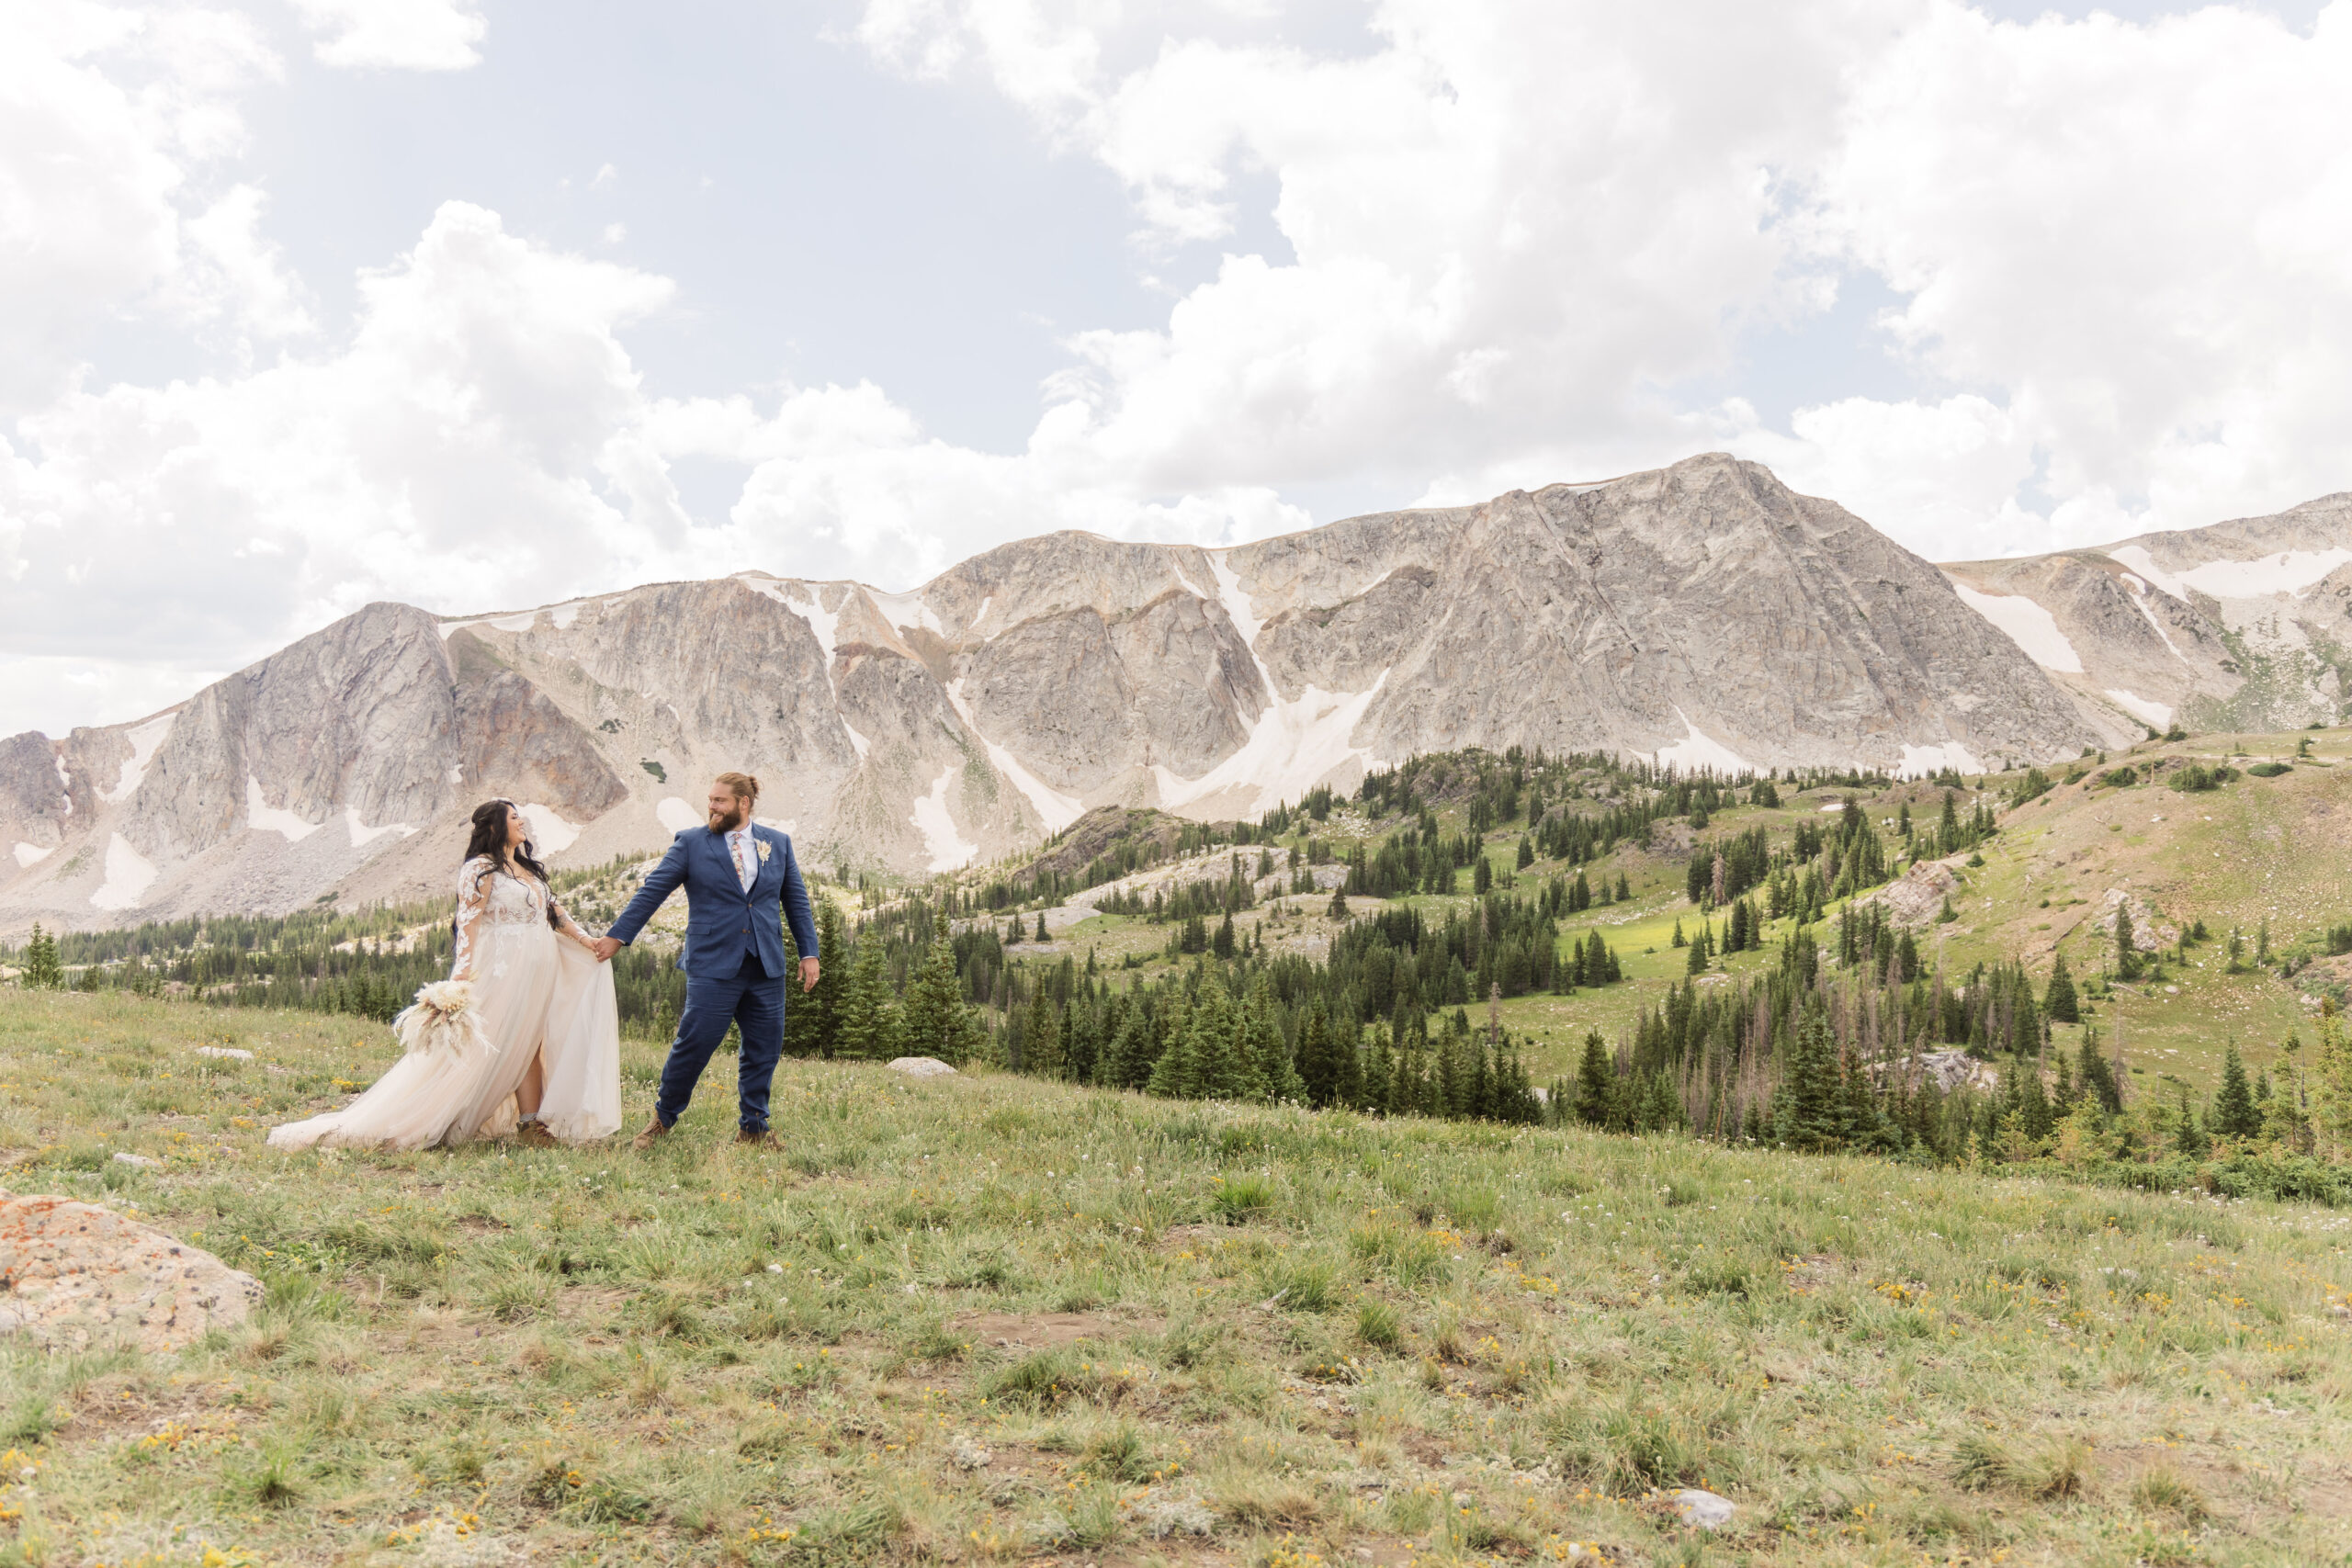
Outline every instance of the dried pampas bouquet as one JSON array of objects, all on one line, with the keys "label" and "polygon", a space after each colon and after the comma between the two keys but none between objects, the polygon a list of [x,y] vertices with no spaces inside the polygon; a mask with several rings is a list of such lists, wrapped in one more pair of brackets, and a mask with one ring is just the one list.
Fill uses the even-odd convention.
[{"label": "dried pampas bouquet", "polygon": [[477,1017],[471,984],[461,979],[429,982],[417,991],[413,1005],[398,1015],[393,1024],[396,1036],[409,1054],[462,1053],[477,1048],[486,1051],[493,1049]]}]

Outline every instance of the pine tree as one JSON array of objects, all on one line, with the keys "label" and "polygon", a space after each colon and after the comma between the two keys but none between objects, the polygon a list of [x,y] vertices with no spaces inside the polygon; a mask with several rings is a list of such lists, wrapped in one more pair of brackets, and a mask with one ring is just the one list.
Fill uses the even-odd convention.
[{"label": "pine tree", "polygon": [[2226,1044],[2222,1083],[2217,1092],[2207,1124],[2214,1134],[2229,1137],[2250,1139],[2261,1134],[2261,1114],[2255,1103],[2240,1054],[2233,1039]]},{"label": "pine tree", "polygon": [[1327,1108],[1339,1101],[1340,1063],[1330,1042],[1329,1021],[1325,1009],[1318,1003],[1307,1017],[1301,1029],[1297,1067],[1306,1091],[1307,1102],[1317,1109]]},{"label": "pine tree", "polygon": [[1596,1031],[1587,1032],[1577,1073],[1575,1111],[1579,1120],[1590,1126],[1606,1126],[1610,1117],[1614,1092],[1614,1069],[1601,1035]]},{"label": "pine tree", "polygon": [[2077,1070],[2085,1097],[2094,1100],[2104,1113],[2110,1115],[2120,1112],[2122,1101],[2112,1070],[2107,1059],[2098,1050],[2096,1028],[2086,1026],[2078,1047]]},{"label": "pine tree", "polygon": [[1041,977],[1034,988],[1023,1028],[1021,1070],[1040,1077],[1056,1078],[1062,1075],[1059,1024],[1049,989]]},{"label": "pine tree", "polygon": [[[1375,1108],[1385,1092],[1385,1081],[1374,1084],[1362,1050],[1360,1031],[1334,1021],[1328,1028],[1328,1050],[1337,1067],[1332,1096],[1336,1104],[1358,1110]],[[1316,1015],[1319,1017],[1323,1010],[1318,1003]]]},{"label": "pine tree", "polygon": [[2340,1157],[2352,1145],[2352,1037],[2335,1013],[2333,998],[2323,998],[2321,1022],[2310,1073],[2312,1080],[2316,1126],[2327,1141],[2331,1154]]},{"label": "pine tree", "polygon": [[2177,1119],[2175,1129],[2175,1143],[2177,1152],[2193,1159],[2201,1158],[2209,1152],[2210,1145],[2206,1129],[2200,1127],[2188,1098],[2188,1089],[2184,1083],[2178,1086]]},{"label": "pine tree", "polygon": [[2119,978],[2128,981],[2136,978],[2139,972],[2139,956],[2133,939],[2133,930],[2128,897],[2117,905],[2115,925],[2115,970]]},{"label": "pine tree", "polygon": [[788,983],[785,1053],[798,1058],[831,1057],[836,1054],[840,1008],[848,972],[842,953],[842,922],[840,909],[830,898],[816,900],[820,975],[816,987],[806,992]]},{"label": "pine tree", "polygon": [[835,1050],[838,1056],[851,1060],[888,1060],[897,1055],[898,1011],[889,993],[883,964],[883,941],[877,933],[871,933],[861,944],[841,1007]]},{"label": "pine tree", "polygon": [[1344,885],[1334,886],[1331,898],[1326,911],[1329,918],[1335,920],[1345,920],[1349,915]]},{"label": "pine tree", "polygon": [[1035,928],[1034,940],[1038,942],[1048,942],[1050,939],[1046,925],[1045,911],[1041,908],[1037,914]]},{"label": "pine tree", "polygon": [[964,1001],[950,943],[944,938],[935,939],[908,990],[901,1011],[900,1043],[907,1054],[931,1056],[958,1067],[970,1058],[978,1044],[981,1030],[971,1008]]},{"label": "pine tree", "polygon": [[1109,1087],[1131,1089],[1143,1089],[1152,1076],[1159,1056],[1159,1041],[1151,1019],[1141,1002],[1130,998],[1113,1039],[1104,1078]]},{"label": "pine tree", "polygon": [[55,938],[36,922],[31,929],[25,953],[25,960],[19,982],[27,989],[59,989],[64,986],[64,976],[59,958]]},{"label": "pine tree", "polygon": [[1279,1010],[1268,976],[1261,971],[1254,980],[1244,1008],[1244,1034],[1259,1081],[1259,1097],[1262,1100],[1308,1104],[1308,1092],[1292,1057],[1279,1021]]},{"label": "pine tree", "polygon": [[2052,1022],[2080,1022],[2079,1000],[2062,952],[2055,956],[2052,971],[2044,997],[2043,1013]]},{"label": "pine tree", "polygon": [[1236,929],[1232,913],[1227,910],[1216,931],[1210,947],[1214,956],[1221,960],[1233,958],[1236,947]]},{"label": "pine tree", "polygon": [[1807,1005],[1799,1020],[1784,1080],[1774,1097],[1779,1136],[1797,1149],[1816,1152],[1835,1147],[1838,1137],[1839,1070],[1826,1018],[1817,1007]]},{"label": "pine tree", "polygon": [[1073,997],[1072,1003],[1062,1010],[1062,1052],[1064,1077],[1079,1084],[1093,1084],[1099,1080],[1100,1056],[1097,1010]]},{"label": "pine tree", "polygon": [[1705,972],[1709,966],[1708,950],[1709,946],[1705,930],[1702,925],[1701,934],[1688,943],[1688,953],[1686,969],[1688,975],[1695,976]]},{"label": "pine tree", "polygon": [[1198,1010],[1198,1006],[1185,1007],[1180,1003],[1175,1015],[1166,1021],[1162,1032],[1165,1042],[1151,1068],[1145,1089],[1151,1094],[1164,1098],[1197,1098],[1200,1080],[1198,1038],[1190,1024],[1190,1015]]},{"label": "pine tree", "polygon": [[1632,897],[1629,881],[1625,873],[1621,871],[1617,878],[1614,897],[1616,903],[1629,901]]}]

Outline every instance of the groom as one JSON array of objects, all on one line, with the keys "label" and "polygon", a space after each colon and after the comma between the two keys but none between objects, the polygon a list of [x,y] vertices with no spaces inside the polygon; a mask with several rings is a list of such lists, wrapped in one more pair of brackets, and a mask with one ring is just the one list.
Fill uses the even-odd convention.
[{"label": "groom", "polygon": [[685,1003],[661,1081],[653,1119],[632,1141],[637,1150],[650,1150],[683,1113],[704,1068],[733,1021],[741,1027],[739,1144],[776,1147],[767,1125],[770,1082],[781,1051],[786,1006],[785,964],[778,908],[791,923],[804,992],[818,983],[817,939],[808,899],[787,835],[752,822],[759,781],[744,773],[718,774],[707,797],[707,827],[684,829],[623,913],[594,946],[605,960],[634,939],[668,896],[683,884],[688,897],[688,927],[677,966],[688,976]]}]

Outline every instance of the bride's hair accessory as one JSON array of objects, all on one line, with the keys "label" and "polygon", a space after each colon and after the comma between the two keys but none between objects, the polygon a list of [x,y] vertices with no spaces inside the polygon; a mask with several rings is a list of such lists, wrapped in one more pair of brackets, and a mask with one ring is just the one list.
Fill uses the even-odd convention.
[{"label": "bride's hair accessory", "polygon": [[461,979],[428,982],[416,992],[413,1005],[398,1014],[393,1025],[396,1036],[409,1055],[459,1054],[478,1046],[486,1051],[492,1047],[477,1017],[471,983]]}]

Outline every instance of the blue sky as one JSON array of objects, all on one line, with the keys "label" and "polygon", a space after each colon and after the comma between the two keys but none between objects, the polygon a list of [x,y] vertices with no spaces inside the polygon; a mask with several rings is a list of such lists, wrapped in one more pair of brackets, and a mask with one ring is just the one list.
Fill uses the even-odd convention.
[{"label": "blue sky", "polygon": [[109,5],[11,8],[18,58],[0,85],[0,732],[134,717],[371,598],[460,612],[743,566],[910,586],[970,552],[1054,526],[1223,544],[1351,513],[1740,451],[1939,559],[2041,549],[2274,509],[2352,483],[2345,470],[2352,2],[2232,8],[1843,4],[1674,8],[1393,0],[1384,6],[835,0],[815,6],[322,0]]}]

